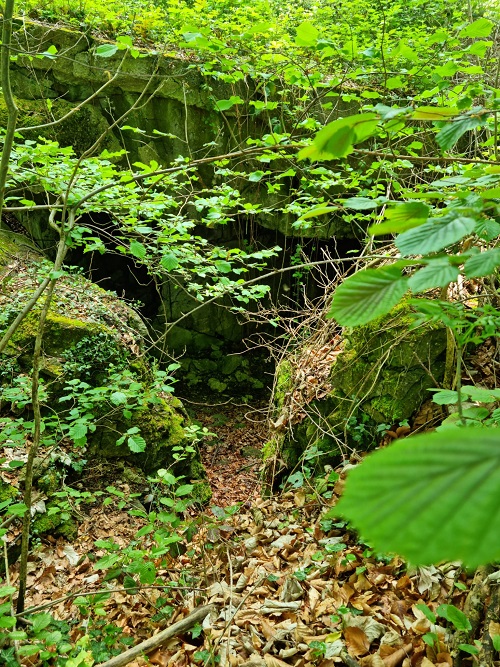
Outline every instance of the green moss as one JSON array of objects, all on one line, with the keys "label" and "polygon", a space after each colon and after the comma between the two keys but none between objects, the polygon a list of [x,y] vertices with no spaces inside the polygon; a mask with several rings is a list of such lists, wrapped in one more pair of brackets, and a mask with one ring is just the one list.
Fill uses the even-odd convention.
[{"label": "green moss", "polygon": [[32,534],[40,536],[47,534],[55,536],[61,536],[71,541],[77,538],[78,531],[78,524],[72,519],[64,519],[59,512],[48,515],[48,510],[52,507],[57,507],[57,503],[47,503],[47,513],[35,518],[32,524]]},{"label": "green moss", "polygon": [[0,503],[3,503],[7,501],[12,500],[17,497],[19,492],[17,488],[9,483],[5,482],[0,478]]},{"label": "green moss", "polygon": [[[57,125],[41,128],[31,131],[27,129],[22,132],[23,138],[37,141],[40,137],[52,141],[57,141],[61,147],[72,146],[77,156],[79,156],[91,147],[95,142],[108,129],[108,124],[101,112],[95,107],[87,105],[75,112]],[[50,100],[50,110],[46,99],[25,99],[17,98],[16,102],[19,112],[17,124],[18,128],[28,128],[46,124],[62,118],[74,109],[74,105],[61,99]],[[106,147],[110,152],[119,147],[117,141],[109,132],[100,146],[101,151]],[[0,127],[6,127],[8,114],[4,98],[0,94]]]},{"label": "green moss", "polygon": [[37,488],[42,491],[48,496],[52,495],[54,492],[59,490],[61,486],[61,480],[60,473],[53,468],[49,468],[36,482]]},{"label": "green moss", "polygon": [[209,484],[206,480],[201,480],[193,484],[193,490],[191,495],[197,505],[198,504],[204,506],[209,502],[212,497],[212,492],[211,488]]}]

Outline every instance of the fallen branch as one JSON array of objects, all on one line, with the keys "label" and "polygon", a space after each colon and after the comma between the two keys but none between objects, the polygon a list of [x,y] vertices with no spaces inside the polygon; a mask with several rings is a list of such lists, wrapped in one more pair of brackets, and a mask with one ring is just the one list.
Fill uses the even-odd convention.
[{"label": "fallen branch", "polygon": [[203,620],[209,613],[215,610],[215,605],[207,605],[196,609],[185,618],[146,640],[119,655],[105,662],[95,665],[95,667],[122,667],[130,662],[140,654],[149,652],[176,635],[181,634],[190,629],[199,622]]}]

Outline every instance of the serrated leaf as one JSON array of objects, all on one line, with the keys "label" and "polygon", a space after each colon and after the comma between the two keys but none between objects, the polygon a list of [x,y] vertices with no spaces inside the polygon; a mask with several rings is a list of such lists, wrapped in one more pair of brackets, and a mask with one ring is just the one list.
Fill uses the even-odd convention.
[{"label": "serrated leaf", "polygon": [[336,319],[341,326],[355,326],[363,324],[389,312],[400,300],[408,289],[407,278],[401,276],[401,265],[391,265],[393,266],[362,270],[345,280],[335,291],[330,310],[327,317]]},{"label": "serrated leaf", "polygon": [[88,425],[83,422],[75,422],[69,429],[68,433],[71,438],[76,442],[74,443],[80,443],[81,441],[85,441],[88,430]]},{"label": "serrated leaf", "polygon": [[163,255],[160,262],[162,267],[166,269],[167,271],[171,271],[175,269],[179,266],[179,263],[176,256],[171,252]]},{"label": "serrated leaf", "polygon": [[51,615],[47,613],[43,613],[41,614],[37,614],[30,619],[33,621],[33,628],[32,628],[35,633],[40,631],[46,628],[52,623],[53,619]]},{"label": "serrated leaf", "polygon": [[145,246],[140,242],[135,240],[130,243],[130,253],[135,257],[139,259],[145,259],[147,252]]},{"label": "serrated leaf", "polygon": [[444,287],[458,278],[459,272],[458,267],[450,265],[448,261],[440,261],[438,262],[429,262],[429,264],[418,271],[410,277],[408,283],[411,290],[415,293],[438,287]]},{"label": "serrated leaf", "polygon": [[116,391],[111,394],[110,398],[111,402],[115,405],[119,405],[124,404],[127,402],[127,396],[126,394],[122,392]]},{"label": "serrated leaf", "polygon": [[400,233],[408,229],[410,229],[425,223],[429,215],[430,207],[423,203],[419,202],[407,202],[409,203],[400,204],[386,210],[385,215],[387,221],[382,223],[370,226],[368,230],[370,234],[377,235],[392,233]]},{"label": "serrated leaf", "polygon": [[497,396],[494,394],[495,390],[490,390],[478,387],[472,385],[470,386],[462,386],[462,392],[469,396],[472,401],[485,403],[489,403],[497,401]]},{"label": "serrated leaf", "polygon": [[497,561],[500,557],[500,515],[498,508],[500,501],[500,433],[497,429],[465,428],[442,432],[408,438],[368,456],[361,465],[350,471],[343,496],[337,506],[339,514],[350,520],[359,531],[363,539],[378,551],[399,553],[415,564],[428,564],[447,560],[452,561],[459,560],[471,567]]},{"label": "serrated leaf", "polygon": [[[439,390],[434,393],[432,398],[433,402],[439,405],[453,405],[458,403],[458,392],[453,390],[443,389],[444,390]],[[462,401],[466,400],[466,395],[461,393]]]},{"label": "serrated leaf", "polygon": [[474,232],[481,238],[487,241],[491,241],[496,238],[500,235],[500,224],[494,220],[490,218],[486,219],[477,220]]},{"label": "serrated leaf", "polygon": [[430,221],[413,229],[407,231],[397,237],[395,243],[398,248],[403,255],[423,255],[432,252],[437,252],[454,243],[458,242],[465,236],[473,231],[476,223],[474,219],[462,216],[448,216],[436,221]]},{"label": "serrated leaf", "polygon": [[96,48],[95,53],[97,56],[106,58],[111,57],[116,54],[118,50],[118,46],[115,44],[102,44]]},{"label": "serrated leaf", "polygon": [[372,210],[381,205],[379,201],[364,197],[353,197],[343,201],[343,207],[355,210]]},{"label": "serrated leaf", "polygon": [[146,447],[146,441],[140,436],[136,435],[134,436],[128,437],[127,442],[129,448],[132,452],[137,453],[141,453],[145,451]]},{"label": "serrated leaf", "polygon": [[411,115],[413,119],[417,120],[442,121],[459,114],[457,107],[439,107],[425,106],[415,109]]},{"label": "serrated leaf", "polygon": [[473,37],[488,37],[490,34],[494,25],[493,22],[488,19],[484,18],[480,18],[462,29],[459,34],[460,38]]},{"label": "serrated leaf", "polygon": [[461,116],[455,120],[446,124],[436,135],[436,141],[443,150],[448,150],[453,147],[464,133],[486,123],[486,117],[480,118],[476,116]]},{"label": "serrated leaf", "polygon": [[440,604],[436,610],[437,614],[453,624],[456,630],[468,631],[472,629],[472,625],[467,617],[463,612],[453,605],[449,604]]},{"label": "serrated leaf", "polygon": [[230,263],[224,260],[218,260],[214,262],[214,265],[217,270],[222,273],[228,273],[232,271],[232,267]]},{"label": "serrated leaf", "polygon": [[317,133],[313,141],[313,144],[302,150],[299,154],[300,159],[307,157],[314,160],[347,157],[353,150],[354,144],[364,140],[373,134],[378,125],[379,120],[377,114],[370,112],[371,113],[357,114],[344,118],[339,119],[330,123]]},{"label": "serrated leaf", "polygon": [[493,273],[500,264],[500,248],[494,248],[484,252],[474,255],[467,260],[464,265],[464,273],[467,278],[480,277]]}]

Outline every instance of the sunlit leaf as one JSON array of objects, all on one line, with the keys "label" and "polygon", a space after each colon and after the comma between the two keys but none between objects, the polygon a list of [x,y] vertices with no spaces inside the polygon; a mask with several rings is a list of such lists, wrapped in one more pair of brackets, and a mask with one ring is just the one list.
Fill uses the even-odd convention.
[{"label": "sunlit leaf", "polygon": [[414,120],[424,120],[435,121],[446,120],[451,117],[458,115],[460,111],[455,107],[438,107],[425,106],[416,108],[411,115]]},{"label": "sunlit leaf", "polygon": [[481,37],[488,37],[492,30],[494,25],[492,21],[488,19],[484,18],[480,18],[462,29],[459,34],[460,38],[472,37],[470,38]]},{"label": "sunlit leaf", "polygon": [[117,53],[119,47],[115,44],[102,44],[95,49],[95,53],[97,56],[106,58],[111,57]]},{"label": "sunlit leaf", "polygon": [[335,291],[330,310],[327,317],[336,319],[341,326],[355,326],[367,323],[373,319],[387,313],[397,304],[408,289],[407,278],[401,275],[401,264],[360,271],[347,279]]},{"label": "sunlit leaf", "polygon": [[311,22],[306,21],[297,26],[296,38],[295,43],[300,46],[310,47],[316,45],[319,37],[319,31]]},{"label": "sunlit leaf", "polygon": [[431,262],[426,266],[419,270],[410,277],[408,283],[411,290],[415,293],[438,287],[444,287],[458,278],[459,272],[458,267],[452,265],[446,260]]},{"label": "sunlit leaf", "polygon": [[475,220],[469,217],[449,215],[435,221],[430,221],[413,229],[411,229],[398,236],[394,242],[403,255],[421,255],[433,252],[437,252],[454,243],[458,242],[465,236],[473,231],[475,226]]},{"label": "sunlit leaf", "polygon": [[379,224],[370,226],[368,232],[374,235],[379,235],[391,233],[399,233],[422,224],[427,220],[430,209],[426,204],[419,202],[407,202],[387,209],[385,213],[387,220]]}]

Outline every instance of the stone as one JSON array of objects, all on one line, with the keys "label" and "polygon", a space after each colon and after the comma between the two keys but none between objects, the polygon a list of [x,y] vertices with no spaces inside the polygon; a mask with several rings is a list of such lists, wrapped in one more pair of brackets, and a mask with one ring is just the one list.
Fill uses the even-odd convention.
[{"label": "stone", "polygon": [[386,424],[390,427],[408,419],[428,397],[427,390],[443,377],[446,347],[446,329],[438,324],[425,324],[413,330],[409,306],[404,301],[389,314],[361,327],[344,329],[342,349],[335,357],[321,390],[322,397],[302,400],[297,396],[299,385],[295,369],[301,369],[301,378],[307,373],[306,362],[310,349],[306,344],[293,360],[285,358],[278,366],[274,395],[274,417],[269,440],[264,446],[263,455],[269,479],[277,460],[284,469],[293,469],[305,455],[309,466],[339,463],[352,449],[367,450],[376,443],[378,425]]}]

